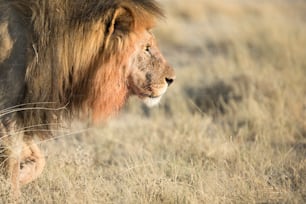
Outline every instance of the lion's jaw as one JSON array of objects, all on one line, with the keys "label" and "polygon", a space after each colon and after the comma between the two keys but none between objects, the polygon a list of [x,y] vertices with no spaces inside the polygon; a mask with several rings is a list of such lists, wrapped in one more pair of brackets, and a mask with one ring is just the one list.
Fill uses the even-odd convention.
[{"label": "lion's jaw", "polygon": [[129,92],[133,95],[138,96],[146,105],[150,107],[159,104],[160,100],[167,90],[168,86],[173,82],[175,78],[175,74],[173,68],[169,66],[167,62],[161,53],[156,44],[154,36],[149,31],[144,31],[136,44],[134,53],[129,65],[130,72],[128,79],[128,84]]},{"label": "lion's jaw", "polygon": [[162,95],[160,95],[160,96],[152,98],[153,97],[146,97],[142,99],[145,104],[149,107],[151,107],[155,106],[159,104],[162,97]]}]

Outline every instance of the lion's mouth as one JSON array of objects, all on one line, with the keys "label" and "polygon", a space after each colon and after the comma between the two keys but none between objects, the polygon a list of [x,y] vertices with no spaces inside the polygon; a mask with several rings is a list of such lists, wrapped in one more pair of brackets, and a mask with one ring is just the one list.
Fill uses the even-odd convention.
[{"label": "lion's mouth", "polygon": [[155,99],[161,97],[161,95],[157,95],[155,96],[153,95],[143,94],[142,98],[148,98]]},{"label": "lion's mouth", "polygon": [[162,97],[166,91],[167,89],[167,87],[163,87],[165,88],[152,90],[149,91],[143,90],[139,88],[138,89],[134,89],[134,94],[138,96],[148,107],[150,107],[158,105]]},{"label": "lion's mouth", "polygon": [[153,99],[161,97],[161,96],[164,94],[156,95],[152,93],[151,94],[145,93],[140,93],[136,94],[139,98],[144,99],[145,98],[149,98]]},{"label": "lion's mouth", "polygon": [[149,98],[154,99],[159,98],[166,92],[167,88],[167,86],[162,87],[164,88],[154,89],[153,89],[149,92],[140,94],[141,96],[139,97],[144,98]]}]

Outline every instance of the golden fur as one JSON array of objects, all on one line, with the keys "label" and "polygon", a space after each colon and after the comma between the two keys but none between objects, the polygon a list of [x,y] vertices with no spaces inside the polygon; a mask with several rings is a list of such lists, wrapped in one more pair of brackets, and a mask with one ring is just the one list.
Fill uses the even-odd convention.
[{"label": "golden fur", "polygon": [[[7,51],[0,55],[0,82],[2,76],[4,82],[0,83],[0,109],[4,110],[0,113],[1,147],[7,158],[3,161],[6,166],[6,174],[11,179],[13,190],[18,193],[20,184],[25,184],[37,178],[41,173],[45,163],[43,155],[33,140],[35,135],[42,137],[53,135],[49,132],[54,124],[63,119],[68,120],[75,116],[88,117],[95,121],[105,119],[120,109],[130,95],[136,95],[149,105],[156,104],[174,79],[174,71],[167,63],[161,54],[150,31],[154,24],[156,18],[162,16],[162,12],[154,0],[85,0],[81,1],[65,0],[0,0],[0,49]],[[14,94],[7,94],[6,89],[12,90]]]}]

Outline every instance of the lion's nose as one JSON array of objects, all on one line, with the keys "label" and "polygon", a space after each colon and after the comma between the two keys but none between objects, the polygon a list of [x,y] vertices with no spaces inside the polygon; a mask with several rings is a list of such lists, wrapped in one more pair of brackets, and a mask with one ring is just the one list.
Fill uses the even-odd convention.
[{"label": "lion's nose", "polygon": [[172,67],[168,65],[167,67],[166,65],[166,69],[164,77],[165,77],[165,80],[168,86],[170,86],[174,81],[176,77],[175,74],[174,69]]},{"label": "lion's nose", "polygon": [[166,77],[165,79],[167,84],[168,84],[169,87],[173,82],[174,80],[174,78]]}]

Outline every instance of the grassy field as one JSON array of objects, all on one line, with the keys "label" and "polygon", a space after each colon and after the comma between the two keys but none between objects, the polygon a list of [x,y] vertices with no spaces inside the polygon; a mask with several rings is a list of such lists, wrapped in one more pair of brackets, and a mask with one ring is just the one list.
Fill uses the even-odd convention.
[{"label": "grassy field", "polygon": [[[37,180],[23,188],[22,203],[306,203],[306,1],[275,0],[263,1],[241,0],[162,0],[167,18],[159,24],[155,32],[161,48],[169,62],[175,67],[177,79],[157,108],[147,109],[136,98],[132,98],[122,112],[106,124],[93,128],[75,128],[69,132],[59,131],[59,139],[41,142],[47,158],[47,164],[42,176]],[[2,201],[8,199],[2,191]]]}]

